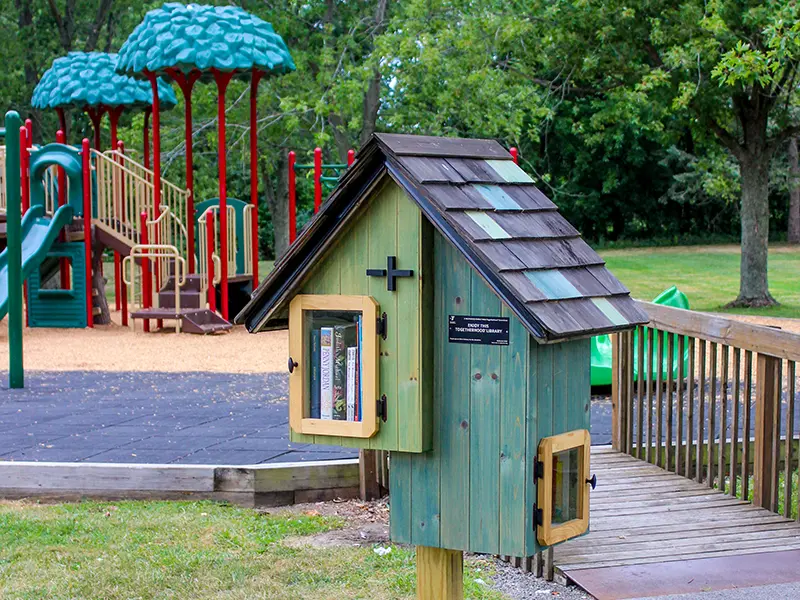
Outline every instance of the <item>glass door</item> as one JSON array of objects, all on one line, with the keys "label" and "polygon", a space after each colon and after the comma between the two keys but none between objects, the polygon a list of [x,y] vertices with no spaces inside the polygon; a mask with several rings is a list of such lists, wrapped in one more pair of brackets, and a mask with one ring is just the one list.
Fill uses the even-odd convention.
[{"label": "glass door", "polygon": [[538,450],[537,510],[541,511],[537,533],[537,538],[541,544],[549,546],[583,534],[588,530],[589,518],[589,486],[593,482],[589,480],[590,462],[590,433],[586,430],[577,430],[541,439]]}]

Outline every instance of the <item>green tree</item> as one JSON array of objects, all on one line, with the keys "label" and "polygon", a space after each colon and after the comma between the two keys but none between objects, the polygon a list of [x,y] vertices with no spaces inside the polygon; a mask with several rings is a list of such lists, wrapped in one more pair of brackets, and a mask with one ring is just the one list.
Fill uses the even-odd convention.
[{"label": "green tree", "polygon": [[587,124],[601,136],[607,136],[612,120],[639,123],[646,129],[661,128],[666,133],[688,129],[698,142],[714,141],[729,151],[738,163],[741,183],[741,238],[742,250],[740,290],[732,305],[763,306],[776,303],[768,289],[767,256],[769,225],[769,164],[777,148],[798,130],[791,109],[796,97],[798,60],[800,56],[800,11],[797,2],[729,0],[637,1],[568,2],[560,0],[530,5],[530,14],[535,15],[540,34],[524,57],[510,62],[508,68],[516,68],[548,89],[560,89],[572,94],[585,90],[604,106]]}]

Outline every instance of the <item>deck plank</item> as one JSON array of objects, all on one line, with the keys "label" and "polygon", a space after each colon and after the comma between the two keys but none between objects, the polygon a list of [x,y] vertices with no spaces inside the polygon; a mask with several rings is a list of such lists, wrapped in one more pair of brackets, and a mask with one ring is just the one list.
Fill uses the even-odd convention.
[{"label": "deck plank", "polygon": [[555,568],[568,578],[570,571],[598,568],[607,568],[683,560],[744,555],[759,553],[800,549],[800,525],[781,516],[630,456],[606,448],[592,448],[592,471],[598,477],[598,487],[591,497],[590,533],[555,547]]}]

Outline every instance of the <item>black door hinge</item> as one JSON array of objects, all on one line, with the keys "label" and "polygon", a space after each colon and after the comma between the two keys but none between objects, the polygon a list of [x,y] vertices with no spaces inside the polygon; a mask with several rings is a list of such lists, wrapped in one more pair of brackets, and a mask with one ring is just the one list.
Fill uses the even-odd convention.
[{"label": "black door hinge", "polygon": [[539,525],[544,525],[543,520],[543,510],[537,507],[537,506],[534,502],[533,507],[533,525],[534,531]]},{"label": "black door hinge", "polygon": [[387,315],[384,311],[381,316],[377,318],[376,327],[377,334],[383,339],[385,340],[387,336]]},{"label": "black door hinge", "polygon": [[535,459],[533,466],[534,471],[533,476],[534,474],[534,479],[544,478],[545,475],[544,470],[544,465],[542,461]]},{"label": "black door hinge", "polygon": [[378,419],[379,417],[383,422],[387,422],[387,400],[386,395],[382,395],[380,399],[376,401],[377,406],[376,411]]}]

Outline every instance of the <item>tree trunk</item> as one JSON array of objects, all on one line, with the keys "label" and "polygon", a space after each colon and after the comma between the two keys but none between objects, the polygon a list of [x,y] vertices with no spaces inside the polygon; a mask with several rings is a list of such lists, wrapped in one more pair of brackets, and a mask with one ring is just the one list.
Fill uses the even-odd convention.
[{"label": "tree trunk", "polygon": [[[101,243],[93,240],[92,249],[92,304],[94,312],[94,323],[100,325],[106,325],[111,323],[110,311],[105,293],[105,286],[107,282],[103,270],[103,256],[105,248]],[[94,238],[94,228],[92,228],[92,235]]]},{"label": "tree trunk", "polygon": [[740,159],[740,169],[742,193],[741,206],[741,247],[740,290],[737,299],[728,306],[734,307],[761,307],[778,304],[769,293],[767,268],[768,262],[769,209],[768,196],[769,168],[769,154],[765,152],[748,154]]},{"label": "tree trunk", "polygon": [[265,186],[267,204],[271,217],[273,229],[275,258],[279,257],[285,252],[289,245],[288,216],[288,182],[287,161],[283,152],[278,160],[277,186],[273,184],[273,179],[266,173],[262,172],[262,180],[270,184]]},{"label": "tree trunk", "polygon": [[789,163],[790,175],[789,198],[788,227],[788,242],[794,244],[800,244],[800,165],[798,159],[798,143],[796,137],[791,137],[789,145]]}]

